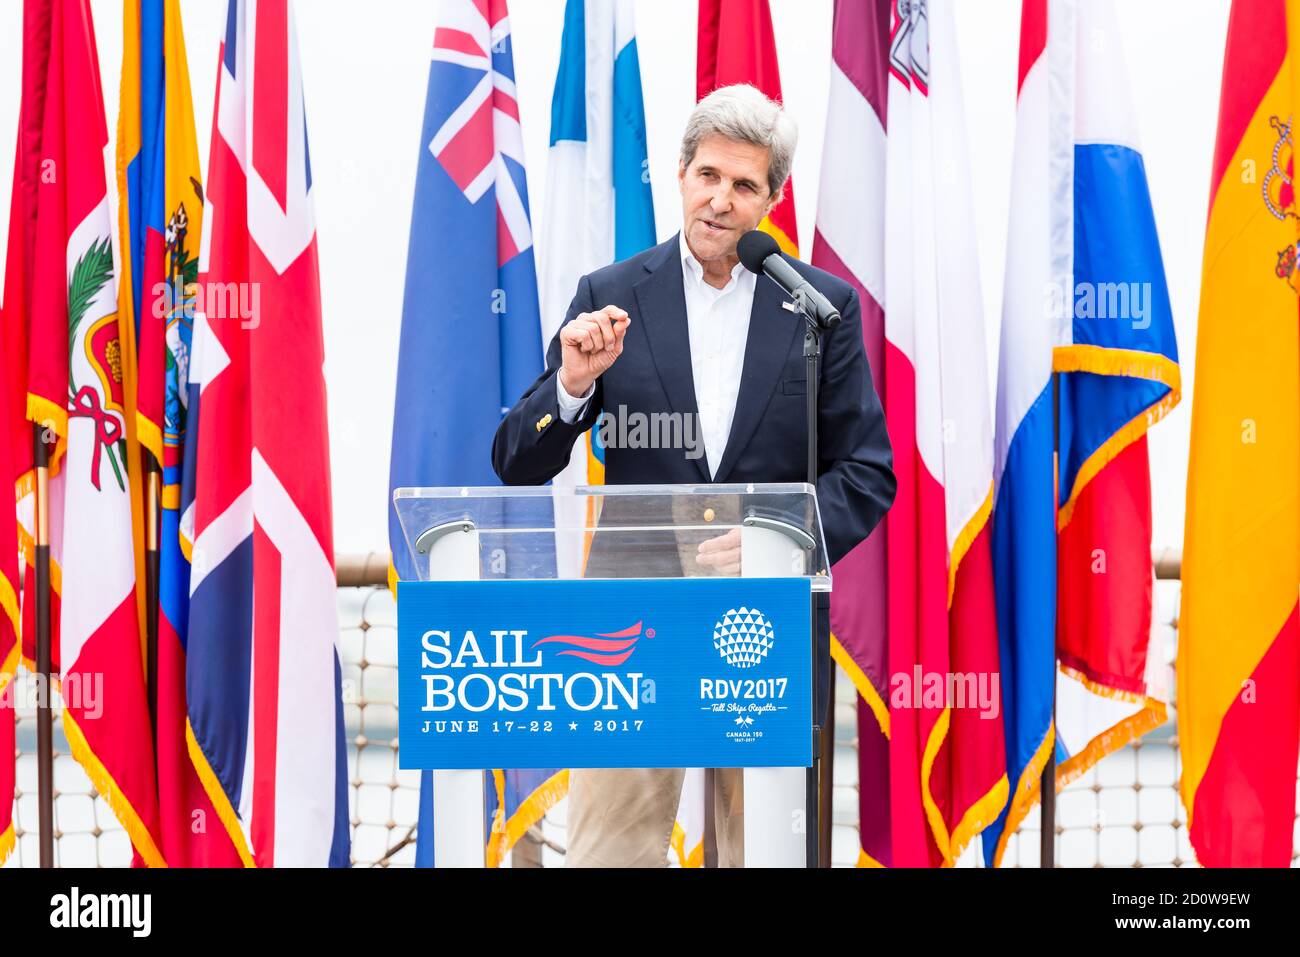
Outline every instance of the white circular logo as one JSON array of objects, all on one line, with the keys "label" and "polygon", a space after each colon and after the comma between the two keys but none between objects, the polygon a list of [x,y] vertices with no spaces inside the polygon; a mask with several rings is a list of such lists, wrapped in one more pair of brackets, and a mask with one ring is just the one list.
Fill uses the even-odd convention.
[{"label": "white circular logo", "polygon": [[713,643],[720,656],[730,665],[743,669],[750,668],[759,663],[766,657],[774,642],[773,628],[770,622],[759,610],[742,607],[738,609],[730,609],[715,625]]}]

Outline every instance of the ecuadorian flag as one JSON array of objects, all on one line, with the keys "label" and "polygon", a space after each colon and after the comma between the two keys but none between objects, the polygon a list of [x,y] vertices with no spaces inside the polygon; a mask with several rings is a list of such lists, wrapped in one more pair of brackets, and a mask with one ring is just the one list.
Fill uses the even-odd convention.
[{"label": "ecuadorian flag", "polygon": [[[156,607],[146,609],[144,622],[156,616],[158,649],[157,756],[163,854],[171,866],[238,866],[242,861],[202,786],[191,761],[186,734],[186,642],[189,628],[190,544],[180,530],[180,495],[189,406],[189,373],[204,198],[179,0],[125,0],[122,73],[117,143],[117,176],[123,281],[118,290],[119,316],[131,321],[135,352],[135,429],[141,445],[162,472],[151,475],[143,499],[137,502],[137,554],[157,555],[159,584]],[[211,827],[192,827],[196,810]]]}]

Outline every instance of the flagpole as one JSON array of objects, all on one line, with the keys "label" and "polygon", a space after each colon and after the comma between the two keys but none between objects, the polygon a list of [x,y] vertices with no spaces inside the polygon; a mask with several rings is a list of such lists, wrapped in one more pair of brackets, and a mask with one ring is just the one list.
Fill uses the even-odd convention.
[{"label": "flagpole", "polygon": [[[1052,719],[1050,727],[1053,737],[1040,782],[1040,868],[1051,868],[1055,866],[1055,828],[1056,824],[1055,801],[1056,793],[1055,780],[1056,776],[1055,745],[1056,673],[1055,641],[1056,634],[1054,617],[1051,679],[1049,687],[1052,704]],[[1059,512],[1060,373],[1052,371],[1053,437],[1052,481],[1053,493],[1053,532],[1057,529],[1057,516]]]},{"label": "flagpole", "polygon": [[43,438],[44,427],[38,423],[33,425],[35,479],[35,543],[34,566],[36,663],[38,678],[37,731],[39,853],[40,868],[54,867],[53,785],[52,654],[48,482],[49,449]]},{"label": "flagpole", "polygon": [[153,741],[156,753],[157,746],[158,684],[158,639],[160,556],[159,550],[160,492],[161,470],[152,452],[141,450],[145,483],[145,537],[146,617],[146,661],[147,691]]}]

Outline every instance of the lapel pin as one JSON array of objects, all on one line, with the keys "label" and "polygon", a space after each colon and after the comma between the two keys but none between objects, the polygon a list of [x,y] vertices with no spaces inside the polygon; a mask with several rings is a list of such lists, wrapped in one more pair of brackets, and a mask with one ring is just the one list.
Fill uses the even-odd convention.
[{"label": "lapel pin", "polygon": [[783,309],[792,312],[797,312],[796,307],[794,301],[783,301],[781,305]]}]

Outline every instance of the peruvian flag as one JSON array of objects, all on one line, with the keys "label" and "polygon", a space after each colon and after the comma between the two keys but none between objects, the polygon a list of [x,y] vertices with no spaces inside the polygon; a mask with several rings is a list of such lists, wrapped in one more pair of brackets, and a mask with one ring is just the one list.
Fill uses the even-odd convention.
[{"label": "peruvian flag", "polygon": [[[138,470],[138,454],[129,425],[131,331],[119,324],[105,161],[108,141],[89,0],[30,0],[25,8],[24,93],[13,215],[22,221],[11,233],[8,269],[19,273],[6,295],[6,343],[29,342],[24,431],[41,426],[51,451],[48,496],[51,582],[59,612],[53,638],[54,668],[61,685],[64,729],[72,752],[124,826],[142,863],[163,865],[157,842],[159,815],[143,655],[136,600],[136,564],[133,543],[132,482]],[[30,473],[19,475],[21,540],[31,562],[33,501]],[[35,658],[30,567],[24,633],[24,656]]]}]

